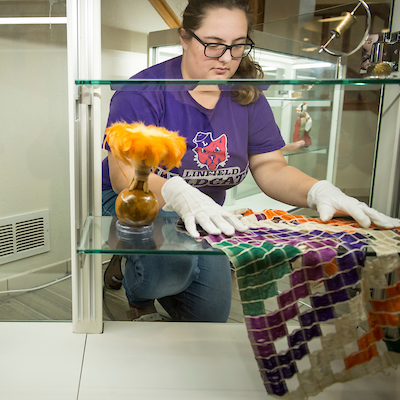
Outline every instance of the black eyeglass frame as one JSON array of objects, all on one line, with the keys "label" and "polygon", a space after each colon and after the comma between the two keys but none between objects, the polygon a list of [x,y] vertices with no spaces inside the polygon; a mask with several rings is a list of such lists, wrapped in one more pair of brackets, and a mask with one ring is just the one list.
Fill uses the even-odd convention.
[{"label": "black eyeglass frame", "polygon": [[[209,58],[219,58],[223,56],[229,48],[231,56],[233,58],[234,58],[238,59],[246,57],[251,51],[254,47],[255,45],[251,38],[247,36],[247,40],[251,41],[249,42],[251,43],[245,43],[228,45],[220,43],[206,43],[201,40],[194,32],[190,32],[191,36],[204,46],[204,55]],[[225,46],[225,48],[219,56],[210,56],[206,54],[207,47],[212,45]],[[232,55],[232,49],[237,46],[243,46],[245,45],[250,46],[250,48],[246,54],[239,57],[236,57]]]}]

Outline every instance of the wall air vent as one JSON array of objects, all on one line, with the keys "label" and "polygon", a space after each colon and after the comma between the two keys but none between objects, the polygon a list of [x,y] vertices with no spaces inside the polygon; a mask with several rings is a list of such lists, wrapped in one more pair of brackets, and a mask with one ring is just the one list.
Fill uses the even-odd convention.
[{"label": "wall air vent", "polygon": [[17,215],[0,219],[0,265],[13,261],[46,252],[50,250],[49,231],[49,210],[42,211],[26,214]]}]

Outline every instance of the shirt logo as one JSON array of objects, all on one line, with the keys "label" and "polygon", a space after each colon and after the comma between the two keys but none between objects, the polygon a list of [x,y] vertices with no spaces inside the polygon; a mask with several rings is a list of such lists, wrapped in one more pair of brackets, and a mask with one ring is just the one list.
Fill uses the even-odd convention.
[{"label": "shirt logo", "polygon": [[211,132],[203,133],[205,132],[198,132],[193,140],[196,146],[193,150],[195,154],[194,160],[195,160],[199,168],[203,168],[205,167],[210,170],[214,170],[220,167],[224,167],[229,157],[227,150],[227,138],[225,134],[223,134],[214,140]]}]

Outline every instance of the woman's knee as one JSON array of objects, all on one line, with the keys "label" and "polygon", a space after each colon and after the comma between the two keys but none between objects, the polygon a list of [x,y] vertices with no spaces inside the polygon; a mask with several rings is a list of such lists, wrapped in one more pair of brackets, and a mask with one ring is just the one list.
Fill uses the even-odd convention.
[{"label": "woman's knee", "polygon": [[190,255],[180,255],[178,256],[170,256],[166,264],[170,264],[165,266],[166,271],[168,271],[168,278],[174,281],[180,282],[180,284],[186,288],[197,278],[200,272],[198,265],[198,257]]},{"label": "woman's knee", "polygon": [[[157,275],[157,278],[153,280],[155,286],[159,287],[159,294],[156,298],[163,297],[166,295],[172,295],[177,294],[187,289],[198,276],[200,272],[197,266],[197,256],[185,255],[180,255],[176,256],[167,256],[161,257],[157,266],[157,269],[161,269],[161,273]],[[160,294],[164,295],[160,296]]]},{"label": "woman's knee", "polygon": [[199,273],[197,265],[197,256],[184,255],[174,256],[170,255],[166,256],[155,256],[148,255],[137,257],[129,257],[125,269],[125,286],[132,294],[136,293],[153,299],[177,294],[187,289],[197,277]]}]

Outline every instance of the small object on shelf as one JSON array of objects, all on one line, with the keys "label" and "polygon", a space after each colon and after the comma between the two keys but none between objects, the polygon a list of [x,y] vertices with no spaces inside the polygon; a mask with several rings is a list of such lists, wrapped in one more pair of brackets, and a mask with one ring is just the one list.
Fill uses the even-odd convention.
[{"label": "small object on shelf", "polygon": [[295,129],[293,135],[293,142],[305,141],[305,147],[311,146],[312,142],[309,133],[311,129],[312,124],[312,120],[310,115],[306,112],[307,108],[306,102],[302,102],[296,109],[298,117],[295,124]]},{"label": "small object on shelf", "polygon": [[385,62],[379,62],[381,63],[375,65],[373,64],[369,65],[367,69],[367,73],[372,76],[389,76],[392,72],[392,67],[389,63]]},{"label": "small object on shelf", "polygon": [[158,213],[158,201],[148,186],[148,179],[152,169],[161,164],[167,167],[167,171],[179,165],[186,150],[185,138],[179,136],[177,132],[173,132],[161,127],[147,126],[140,122],[131,124],[120,122],[112,125],[107,129],[104,144],[107,142],[114,157],[125,164],[134,166],[135,174],[128,188],[121,191],[116,200],[115,208],[118,219],[117,224],[117,229],[124,233],[148,233],[152,231],[152,224]]},{"label": "small object on shelf", "polygon": [[366,52],[369,56],[367,67],[367,73],[371,76],[385,77],[390,75],[394,72],[398,72],[399,57],[400,51],[400,32],[387,32],[382,37],[379,35],[374,35],[375,40],[371,43],[367,43],[363,46],[366,48]]},{"label": "small object on shelf", "polygon": [[[331,36],[327,42],[321,46],[319,51],[320,53],[325,52],[331,55],[340,57],[343,56],[349,56],[353,54],[361,48],[366,40],[369,34],[371,23],[371,13],[368,5],[364,0],[359,0],[358,4],[355,7],[351,12],[352,13],[346,12],[342,13],[341,17],[328,18],[320,20],[320,22],[328,22],[337,19],[340,21],[336,27],[330,31]],[[366,12],[367,20],[366,26],[363,37],[359,43],[356,48],[349,52],[345,53],[339,53],[328,49],[329,44],[335,39],[341,37],[343,33],[349,29],[356,21],[355,13],[362,4]]]},{"label": "small object on shelf", "polygon": [[135,170],[135,177],[128,188],[121,191],[116,200],[115,205],[116,212],[120,223],[129,227],[142,227],[150,225],[156,217],[158,213],[158,202],[155,196],[148,188],[148,177],[150,173],[150,167],[143,161],[137,163]]}]

